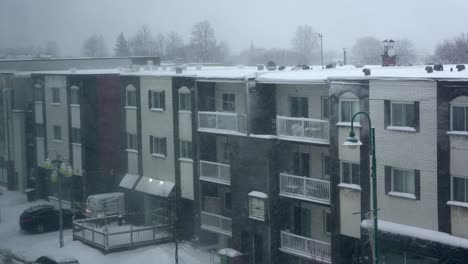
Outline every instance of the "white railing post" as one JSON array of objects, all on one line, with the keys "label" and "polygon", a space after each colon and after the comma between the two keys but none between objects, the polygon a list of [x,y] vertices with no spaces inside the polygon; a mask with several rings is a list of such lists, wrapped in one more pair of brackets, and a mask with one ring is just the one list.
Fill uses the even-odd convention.
[{"label": "white railing post", "polygon": [[217,164],[217,169],[218,173],[217,178],[219,180],[221,180],[221,168],[220,164]]}]

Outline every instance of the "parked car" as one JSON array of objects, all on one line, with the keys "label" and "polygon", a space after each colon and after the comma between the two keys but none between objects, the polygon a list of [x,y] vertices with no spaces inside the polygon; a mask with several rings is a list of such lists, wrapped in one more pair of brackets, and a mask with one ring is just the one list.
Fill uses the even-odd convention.
[{"label": "parked car", "polygon": [[39,257],[36,261],[32,262],[32,264],[79,264],[79,263],[76,259],[70,258],[61,258],[63,257],[57,258],[59,257],[41,256],[43,257]]},{"label": "parked car", "polygon": [[107,216],[114,215],[123,215],[125,211],[124,193],[119,192],[112,193],[108,193],[98,194],[88,196],[86,203],[86,207],[84,213],[85,217],[99,217],[107,215]]},{"label": "parked car", "polygon": [[[20,216],[20,228],[26,231],[36,233],[42,233],[48,231],[55,230],[59,229],[59,210],[51,205],[45,204],[43,205],[34,206],[25,210]],[[63,228],[72,228],[73,215],[76,219],[81,219],[85,217],[78,211],[73,210],[69,209],[63,209]]]}]

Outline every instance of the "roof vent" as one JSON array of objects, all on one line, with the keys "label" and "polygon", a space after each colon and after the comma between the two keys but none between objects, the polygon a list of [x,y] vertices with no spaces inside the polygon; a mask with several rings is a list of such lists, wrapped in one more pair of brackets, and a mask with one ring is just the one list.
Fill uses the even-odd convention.
[{"label": "roof vent", "polygon": [[177,67],[175,68],[176,74],[181,74],[183,69],[181,68],[183,67]]},{"label": "roof vent", "polygon": [[279,69],[279,71],[281,71],[285,70],[286,67],[284,66],[280,66]]},{"label": "roof vent", "polygon": [[443,65],[439,64],[435,64],[437,65],[434,65],[434,70],[437,71],[443,71]]},{"label": "roof vent", "polygon": [[196,70],[198,71],[202,69],[202,66],[200,65],[196,65]]},{"label": "roof vent", "polygon": [[456,65],[456,68],[459,70],[457,71],[461,71],[465,70],[465,65],[463,64],[458,64],[460,65]]},{"label": "roof vent", "polygon": [[263,71],[264,69],[264,65],[257,65],[257,70],[259,71]]},{"label": "roof vent", "polygon": [[361,71],[366,75],[364,76],[368,76],[371,75],[371,70],[369,68],[365,68]]},{"label": "roof vent", "polygon": [[276,63],[273,61],[271,60],[267,62],[266,66],[269,71],[273,71],[276,70]]},{"label": "roof vent", "polygon": [[432,73],[433,72],[433,68],[431,66],[427,66],[425,69],[427,73]]},{"label": "roof vent", "polygon": [[77,69],[76,68],[72,68],[70,69],[71,73],[76,73]]},{"label": "roof vent", "polygon": [[308,70],[311,68],[307,65],[303,65],[302,68],[304,70]]}]

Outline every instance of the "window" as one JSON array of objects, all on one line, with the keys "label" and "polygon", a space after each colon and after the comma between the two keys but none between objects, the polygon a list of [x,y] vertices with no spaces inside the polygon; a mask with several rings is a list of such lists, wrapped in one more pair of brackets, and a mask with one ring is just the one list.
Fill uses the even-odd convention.
[{"label": "window", "polygon": [[150,136],[150,152],[152,155],[164,157],[167,155],[166,142],[166,138],[160,138],[152,136]]},{"label": "window", "polygon": [[72,128],[71,131],[71,142],[74,143],[81,144],[81,133],[80,128]]},{"label": "window", "polygon": [[458,176],[452,176],[452,200],[455,201],[461,202],[468,203],[468,177]]},{"label": "window", "polygon": [[307,118],[308,116],[308,98],[306,97],[291,97],[289,98],[290,102],[290,116],[293,117],[300,117]]},{"label": "window", "polygon": [[53,139],[57,141],[62,141],[62,133],[61,126],[55,125],[53,127]]},{"label": "window", "polygon": [[415,194],[415,177],[414,170],[408,170],[404,169],[392,168],[392,192]]},{"label": "window", "polygon": [[353,116],[353,115],[359,111],[359,101],[355,99],[341,99],[339,104],[340,108],[340,122],[346,122],[350,123]]},{"label": "window", "polygon": [[293,174],[299,176],[306,177],[310,177],[310,153],[300,152],[295,152],[293,155]]},{"label": "window", "polygon": [[148,96],[149,108],[152,109],[164,110],[165,108],[165,92],[163,91],[150,91],[152,90],[148,91]]},{"label": "window", "polygon": [[60,89],[58,88],[53,88],[51,89],[52,93],[52,103],[60,103]]},{"label": "window", "polygon": [[34,87],[35,88],[34,91],[34,97],[36,102],[42,102],[43,100],[43,95],[42,86],[39,84],[35,84]]},{"label": "window", "polygon": [[228,112],[235,112],[235,94],[223,94],[222,97],[222,107],[223,111]]},{"label": "window", "polygon": [[451,107],[451,130],[454,131],[463,131],[468,132],[468,105],[460,105],[462,104],[456,105],[452,104]]},{"label": "window", "polygon": [[264,220],[265,218],[265,200],[261,198],[249,196],[249,217],[260,220]]},{"label": "window", "polygon": [[127,133],[127,150],[133,150],[137,151],[138,149],[137,136],[138,135],[134,134]]},{"label": "window", "polygon": [[415,118],[414,106],[413,102],[391,102],[391,118],[390,124],[391,126],[408,127],[414,127],[414,116]]},{"label": "window", "polygon": [[131,107],[137,107],[137,97],[136,88],[132,85],[128,85],[126,88],[126,106]]},{"label": "window", "polygon": [[225,208],[226,209],[230,209],[228,210],[232,209],[232,203],[231,192],[229,191],[228,190],[225,194],[224,204]]},{"label": "window", "polygon": [[329,179],[330,175],[330,156],[322,154],[322,177],[324,178]]},{"label": "window", "polygon": [[331,220],[331,216],[330,212],[324,211],[323,212],[323,219],[324,227],[324,231],[326,234],[330,234],[331,232],[331,226],[332,228]]},{"label": "window", "polygon": [[79,105],[80,103],[79,87],[75,86],[71,86],[73,87],[70,87],[70,104],[75,105]]},{"label": "window", "polygon": [[40,138],[44,138],[44,125],[42,124],[37,124],[35,125],[36,131],[36,137]]},{"label": "window", "polygon": [[220,137],[219,138],[219,147],[217,148],[220,148],[219,151],[220,154],[218,156],[220,161],[223,163],[229,164],[230,162],[230,156],[229,147],[230,145],[228,141],[228,137],[224,136]]},{"label": "window", "polygon": [[191,159],[193,158],[192,149],[192,143],[191,141],[187,141],[181,140],[180,143],[180,157],[183,158]]},{"label": "window", "polygon": [[191,111],[191,98],[190,93],[182,92],[183,93],[179,93],[179,110],[184,111]]},{"label": "window", "polygon": [[322,97],[322,119],[329,119],[329,97]]},{"label": "window", "polygon": [[361,185],[360,184],[360,165],[357,163],[346,162],[342,161],[341,164],[341,183]]}]

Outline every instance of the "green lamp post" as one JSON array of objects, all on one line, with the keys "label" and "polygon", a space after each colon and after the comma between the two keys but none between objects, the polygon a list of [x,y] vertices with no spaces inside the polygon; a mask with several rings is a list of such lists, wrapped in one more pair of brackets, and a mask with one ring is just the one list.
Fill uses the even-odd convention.
[{"label": "green lamp post", "polygon": [[375,137],[375,130],[376,129],[372,128],[370,116],[364,112],[358,112],[353,115],[351,122],[351,129],[349,133],[349,136],[346,140],[343,145],[354,149],[363,144],[356,136],[354,130],[353,124],[356,117],[361,114],[367,117],[369,125],[369,151],[372,158],[372,176],[373,208],[373,218],[374,230],[373,234],[374,238],[374,263],[377,264],[379,263],[379,251],[378,228],[378,217],[377,194],[377,183],[376,170]]}]

